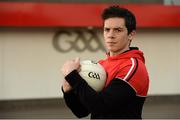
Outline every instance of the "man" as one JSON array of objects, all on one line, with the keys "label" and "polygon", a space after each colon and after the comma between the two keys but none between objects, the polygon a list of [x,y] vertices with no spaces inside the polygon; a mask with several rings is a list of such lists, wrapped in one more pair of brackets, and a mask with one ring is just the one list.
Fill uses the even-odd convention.
[{"label": "man", "polygon": [[106,82],[104,89],[100,92],[97,92],[92,89],[83,78],[79,75],[78,71],[80,70],[80,62],[78,58],[68,61],[64,64],[62,68],[62,72],[65,78],[62,88],[64,94],[64,98],[67,105],[76,116],[80,118],[86,116],[91,113],[91,119],[111,119],[115,118],[120,119],[141,119],[143,105],[147,95],[149,84],[149,79],[147,71],[144,63],[145,61],[142,52],[138,48],[134,48],[130,47],[131,42],[135,35],[136,31],[136,21],[135,17],[129,10],[116,6],[112,6],[105,9],[102,14],[102,18],[104,22],[104,39],[105,45],[108,51],[107,54],[107,58],[104,60],[100,60],[99,63],[103,66],[106,71],[108,76]]}]

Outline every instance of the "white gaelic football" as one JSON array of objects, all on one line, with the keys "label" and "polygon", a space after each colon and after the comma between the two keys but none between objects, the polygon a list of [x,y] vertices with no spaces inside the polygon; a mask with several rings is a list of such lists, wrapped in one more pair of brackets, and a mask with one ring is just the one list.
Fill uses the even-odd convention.
[{"label": "white gaelic football", "polygon": [[106,80],[106,73],[104,69],[101,64],[95,62],[90,60],[85,60],[80,62],[81,66],[81,71],[79,72],[82,78],[84,78],[89,85],[90,86],[96,91],[98,92],[102,90],[105,84]]}]

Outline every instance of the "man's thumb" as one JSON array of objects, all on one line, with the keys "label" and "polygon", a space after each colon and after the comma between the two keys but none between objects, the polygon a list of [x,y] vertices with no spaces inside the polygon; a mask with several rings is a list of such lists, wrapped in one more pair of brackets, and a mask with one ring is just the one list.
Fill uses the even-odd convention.
[{"label": "man's thumb", "polygon": [[76,63],[80,62],[80,58],[78,57],[76,57],[75,60]]}]

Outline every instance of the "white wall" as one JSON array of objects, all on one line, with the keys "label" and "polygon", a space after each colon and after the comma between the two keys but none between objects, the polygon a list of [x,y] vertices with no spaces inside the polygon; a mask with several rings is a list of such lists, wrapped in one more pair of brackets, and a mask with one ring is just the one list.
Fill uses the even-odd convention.
[{"label": "white wall", "polygon": [[[104,53],[100,50],[95,52],[91,52],[87,50],[83,52],[77,52],[73,50],[69,52],[65,53],[58,52],[54,47],[52,43],[53,37],[58,29],[44,29],[44,30],[36,28],[30,29],[26,28],[25,31],[23,28],[18,30],[12,29],[0,30],[0,99],[19,99],[42,98],[47,98],[62,97],[61,88],[60,88],[63,78],[60,73],[60,69],[64,61],[78,56],[82,59],[91,59],[96,60],[101,59],[105,57]],[[138,31],[137,35],[132,45],[137,45],[144,51],[146,59],[147,68],[148,68],[151,81],[149,94],[180,94],[180,62],[180,54],[179,56],[180,48],[180,37],[179,30],[142,30]],[[63,47],[69,47],[67,43],[66,44],[64,40]],[[65,29],[65,31],[73,32],[73,29]],[[84,33],[86,37],[90,37],[88,33]],[[81,46],[83,46],[81,42],[77,43]],[[100,37],[102,40],[102,35],[98,33]],[[64,39],[70,39],[64,36],[63,35]],[[91,45],[96,46],[95,42]],[[71,35],[74,37],[77,35]]]},{"label": "white wall", "polygon": [[146,58],[146,62],[149,72],[151,81],[150,86],[150,94],[180,94],[180,53],[180,33],[179,35],[180,30],[174,30],[170,29],[166,30],[161,30],[155,29],[157,30],[145,30],[140,31],[138,35],[137,34],[136,43],[137,45],[144,50]]}]

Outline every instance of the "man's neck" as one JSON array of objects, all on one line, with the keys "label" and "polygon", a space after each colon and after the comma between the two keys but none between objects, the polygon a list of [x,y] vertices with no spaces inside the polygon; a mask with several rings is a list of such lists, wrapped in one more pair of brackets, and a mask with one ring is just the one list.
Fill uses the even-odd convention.
[{"label": "man's neck", "polygon": [[126,51],[130,50],[129,46],[128,48],[120,50],[116,52],[109,52],[110,57],[111,56],[115,56],[125,52]]}]

